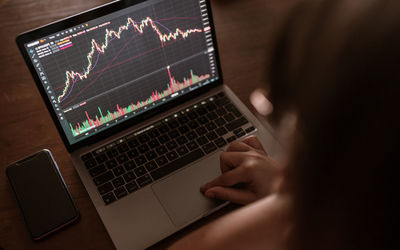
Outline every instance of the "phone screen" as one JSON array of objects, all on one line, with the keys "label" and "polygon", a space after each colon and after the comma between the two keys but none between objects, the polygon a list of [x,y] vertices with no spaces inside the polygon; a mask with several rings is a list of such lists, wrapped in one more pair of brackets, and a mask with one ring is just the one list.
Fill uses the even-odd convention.
[{"label": "phone screen", "polygon": [[7,168],[7,175],[12,188],[14,192],[29,231],[33,239],[39,239],[73,221],[78,217],[78,212],[55,163],[49,150],[43,150],[33,155],[16,163]]}]

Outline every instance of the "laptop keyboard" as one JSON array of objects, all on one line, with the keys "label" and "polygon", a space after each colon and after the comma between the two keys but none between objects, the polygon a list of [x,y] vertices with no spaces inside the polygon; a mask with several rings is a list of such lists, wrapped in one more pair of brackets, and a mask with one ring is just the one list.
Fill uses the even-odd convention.
[{"label": "laptop keyboard", "polygon": [[132,133],[102,147],[81,156],[102,198],[106,205],[116,201],[165,176],[191,163],[241,137],[254,131],[255,129],[226,96],[222,92],[214,96],[206,99],[169,117],[155,123],[147,129]]}]

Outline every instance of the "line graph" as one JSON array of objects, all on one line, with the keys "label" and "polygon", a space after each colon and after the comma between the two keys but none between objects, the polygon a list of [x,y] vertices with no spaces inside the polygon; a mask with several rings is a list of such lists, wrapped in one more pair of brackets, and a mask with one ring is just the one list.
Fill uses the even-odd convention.
[{"label": "line graph", "polygon": [[[61,94],[57,98],[58,102],[62,102],[64,97],[67,95],[69,89],[75,84],[78,79],[86,79],[91,72],[96,66],[98,61],[101,54],[104,54],[110,43],[114,38],[120,39],[122,32],[128,30],[130,26],[137,32],[140,34],[144,34],[144,28],[151,27],[158,37],[162,46],[164,46],[166,42],[171,40],[171,39],[175,40],[179,37],[186,39],[190,34],[195,33],[199,33],[205,31],[209,29],[209,27],[202,29],[194,28],[183,31],[177,27],[174,32],[170,32],[166,34],[161,32],[155,23],[157,23],[167,29],[164,25],[160,24],[158,21],[154,21],[149,17],[146,18],[139,22],[135,22],[132,18],[129,17],[126,24],[119,27],[118,31],[106,29],[104,41],[101,45],[97,43],[95,39],[91,39],[91,47],[90,51],[87,55],[88,64],[86,68],[83,73],[72,71],[66,71],[66,75],[65,86]],[[96,51],[98,52],[97,58],[93,64],[93,58]]]},{"label": "line graph", "polygon": [[[96,78],[89,83],[85,85],[85,87],[77,93],[75,97],[69,99],[69,100],[62,103],[62,107],[64,108],[69,104],[75,100],[80,94],[97,81],[102,75],[105,71],[111,69],[120,65],[128,62],[132,60],[137,59],[148,54],[158,50],[159,49],[163,48],[163,46],[159,46],[143,52],[127,59],[119,62],[115,64],[112,64],[118,57],[120,54],[125,48],[137,35],[135,35],[123,46],[107,65],[102,69],[96,72],[92,73],[91,72],[91,76],[98,75]],[[79,78],[77,77],[76,77],[66,97],[70,95],[74,85]],[[98,59],[101,54],[99,53],[95,63],[96,64],[93,65],[97,65]],[[172,43],[178,41],[179,41],[179,39],[175,39]],[[93,66],[92,70],[93,68],[96,66]]]}]

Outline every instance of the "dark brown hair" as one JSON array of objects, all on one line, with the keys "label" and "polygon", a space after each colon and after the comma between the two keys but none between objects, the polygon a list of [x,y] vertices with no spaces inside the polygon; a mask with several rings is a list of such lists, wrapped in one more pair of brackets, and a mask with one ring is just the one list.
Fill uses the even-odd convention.
[{"label": "dark brown hair", "polygon": [[395,202],[398,196],[395,183],[398,177],[394,170],[399,167],[400,131],[399,117],[400,81],[400,0],[365,0],[361,1],[347,0],[303,1],[292,13],[278,40],[269,68],[269,72],[271,100],[278,114],[293,110],[298,116],[296,143],[287,172],[289,188],[294,198],[294,211],[295,225],[292,235],[291,249],[311,250],[316,249],[330,250],[347,249],[394,249]]}]

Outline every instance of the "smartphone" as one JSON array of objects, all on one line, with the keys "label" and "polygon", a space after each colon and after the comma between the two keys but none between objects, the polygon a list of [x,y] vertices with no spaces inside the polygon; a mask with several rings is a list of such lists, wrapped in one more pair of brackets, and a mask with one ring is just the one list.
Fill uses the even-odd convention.
[{"label": "smartphone", "polygon": [[19,161],[11,165],[6,168],[6,174],[11,187],[13,191],[25,221],[28,230],[33,240],[39,240],[73,222],[79,218],[79,213],[60,173],[57,165],[50,151],[46,149],[44,149]]}]

